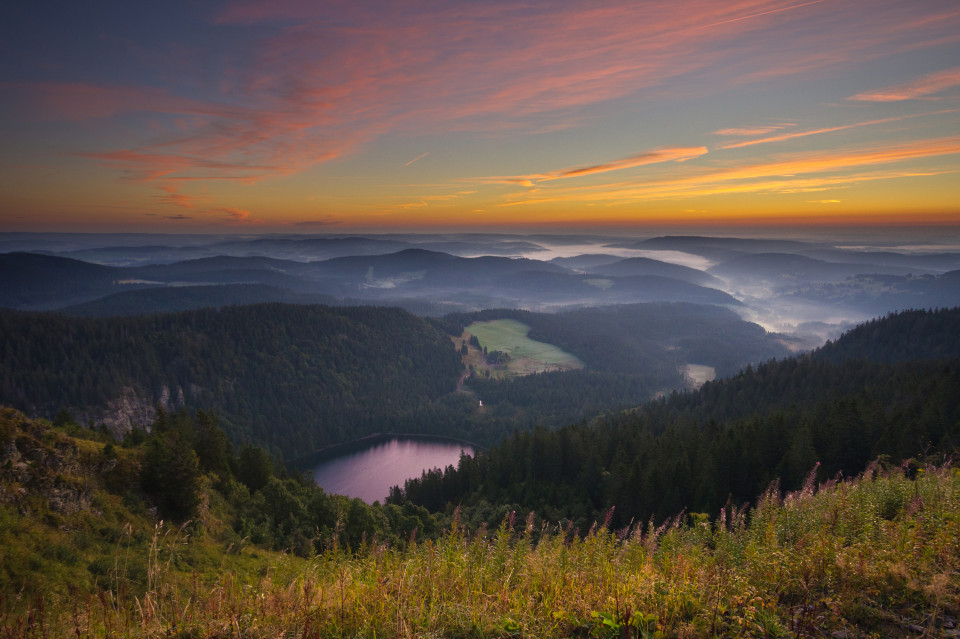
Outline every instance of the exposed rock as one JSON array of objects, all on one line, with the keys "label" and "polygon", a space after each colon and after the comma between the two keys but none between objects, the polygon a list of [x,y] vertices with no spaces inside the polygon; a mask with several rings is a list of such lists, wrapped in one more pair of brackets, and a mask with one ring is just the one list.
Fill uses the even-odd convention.
[{"label": "exposed rock", "polygon": [[70,514],[90,508],[92,491],[88,485],[88,477],[91,471],[89,464],[83,461],[75,443],[65,436],[51,431],[39,422],[26,422],[21,415],[9,410],[3,412],[0,416],[7,426],[14,426],[13,439],[0,450],[6,461],[0,465],[0,502],[13,503],[22,513],[36,508],[36,503],[25,498],[29,495],[39,496],[47,500],[51,511],[62,514]]},{"label": "exposed rock", "polygon": [[119,397],[108,402],[107,408],[101,412],[89,415],[89,420],[105,425],[114,437],[120,438],[135,426],[141,426],[151,423],[156,415],[156,406],[152,398],[140,397],[132,387],[124,387]]},{"label": "exposed rock", "polygon": [[[94,422],[103,424],[115,437],[120,438],[134,427],[146,427],[155,419],[157,405],[170,412],[186,406],[186,397],[183,387],[177,386],[174,394],[168,386],[164,385],[159,390],[155,397],[144,397],[131,387],[124,387],[119,397],[109,402],[107,407],[104,411],[89,416]],[[190,385],[191,394],[196,395],[193,389],[198,387]]]}]

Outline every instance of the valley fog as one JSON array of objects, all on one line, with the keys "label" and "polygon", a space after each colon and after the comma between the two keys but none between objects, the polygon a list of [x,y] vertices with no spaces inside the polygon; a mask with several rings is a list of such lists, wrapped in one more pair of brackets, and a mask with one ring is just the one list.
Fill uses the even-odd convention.
[{"label": "valley fog", "polygon": [[[813,348],[859,322],[896,310],[947,306],[959,303],[960,244],[953,229],[910,228],[845,230],[841,228],[752,232],[692,235],[676,229],[662,235],[469,233],[345,235],[181,235],[3,233],[0,238],[6,270],[0,288],[0,304],[9,308],[100,315],[123,314],[126,307],[160,311],[194,307],[205,299],[212,304],[254,301],[306,303],[396,305],[423,316],[501,307],[552,312],[582,307],[632,303],[685,302],[722,306],[769,331],[792,337],[791,349]],[[75,274],[79,284],[68,291],[35,279],[47,269],[56,268],[57,260],[79,260],[91,274]],[[28,292],[11,290],[19,286],[34,288]]]}]

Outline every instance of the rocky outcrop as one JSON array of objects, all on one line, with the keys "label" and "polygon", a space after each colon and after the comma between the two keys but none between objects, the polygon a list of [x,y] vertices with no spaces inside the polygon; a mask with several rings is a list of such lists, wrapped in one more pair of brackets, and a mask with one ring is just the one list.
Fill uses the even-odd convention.
[{"label": "rocky outcrop", "polygon": [[84,458],[74,442],[64,435],[55,432],[39,422],[30,421],[13,409],[0,408],[0,450],[0,503],[12,503],[23,515],[40,507],[34,498],[40,496],[51,511],[61,514],[70,514],[90,509],[92,490],[89,480],[96,472]]},{"label": "rocky outcrop", "polygon": [[[153,397],[145,397],[131,387],[124,387],[119,397],[109,402],[105,410],[85,416],[95,423],[104,425],[115,437],[120,438],[134,427],[147,427],[155,420],[158,405],[167,411],[177,410],[186,405],[186,399],[183,387],[177,386],[174,392],[164,384]],[[199,390],[195,385],[191,385],[191,394],[196,395]]]}]

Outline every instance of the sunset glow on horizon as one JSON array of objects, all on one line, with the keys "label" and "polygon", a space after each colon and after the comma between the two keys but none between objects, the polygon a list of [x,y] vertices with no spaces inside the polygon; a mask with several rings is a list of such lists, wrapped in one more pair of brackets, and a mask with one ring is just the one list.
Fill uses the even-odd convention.
[{"label": "sunset glow on horizon", "polygon": [[137,3],[26,5],[7,10],[0,53],[0,231],[77,231],[342,233],[355,231],[784,226],[960,225],[960,4],[952,0],[681,0],[677,2],[445,1],[380,2],[284,0],[199,4],[185,1],[145,7]]}]

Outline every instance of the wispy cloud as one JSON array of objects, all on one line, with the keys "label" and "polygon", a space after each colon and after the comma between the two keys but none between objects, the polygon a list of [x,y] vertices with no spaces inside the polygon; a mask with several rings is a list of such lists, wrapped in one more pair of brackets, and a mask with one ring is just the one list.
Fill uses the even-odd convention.
[{"label": "wispy cloud", "polygon": [[860,182],[939,174],[944,172],[909,169],[879,172],[863,172],[864,168],[939,156],[960,154],[960,136],[916,141],[904,144],[874,147],[855,151],[821,151],[788,156],[775,161],[747,163],[737,166],[702,171],[680,178],[617,183],[578,188],[570,187],[519,196],[507,205],[584,201],[589,202],[624,202],[738,193],[790,193],[809,192],[853,184]]},{"label": "wispy cloud", "polygon": [[[123,181],[183,185],[178,191],[165,191],[166,203],[192,206],[187,185],[211,180],[253,182],[290,175],[358,152],[385,136],[434,135],[453,132],[476,134],[529,133],[558,130],[601,120],[607,112],[673,95],[682,82],[696,98],[766,79],[815,74],[909,49],[960,41],[956,3],[928,3],[922,10],[901,0],[873,0],[869,12],[856,2],[776,0],[679,0],[675,2],[597,2],[521,0],[514,2],[454,2],[419,0],[401,3],[295,0],[243,0],[224,4],[209,27],[225,38],[242,42],[242,55],[229,55],[209,44],[210,72],[219,79],[200,88],[159,76],[144,77],[142,85],[101,82],[40,82],[0,85],[28,103],[36,116],[72,122],[115,121],[128,137],[102,141],[78,156],[116,170]],[[655,150],[606,163],[501,178],[511,183],[533,185],[702,156],[705,146]],[[886,90],[853,96],[857,100],[889,100],[896,96],[928,97],[958,84],[958,67]],[[717,131],[721,135],[771,135],[790,124]],[[425,158],[429,152],[405,162],[406,167]]]},{"label": "wispy cloud", "polygon": [[855,95],[848,98],[848,100],[878,102],[888,102],[918,99],[932,99],[929,97],[960,85],[960,66],[925,75],[913,81]]},{"label": "wispy cloud", "polygon": [[[191,117],[189,121],[170,122],[166,153],[145,153],[143,145],[116,152],[115,163],[129,163],[149,174],[171,167],[165,155],[197,158],[200,163],[265,167],[250,179],[289,174],[352,152],[387,131],[496,130],[506,128],[535,130],[581,122],[587,106],[651,92],[683,74],[710,69],[718,88],[750,80],[760,72],[775,75],[800,73],[853,58],[867,59],[886,53],[883,46],[895,37],[903,12],[895,3],[883,2],[868,16],[859,16],[860,27],[819,57],[821,39],[836,40],[833,33],[798,31],[791,47],[769,48],[764,39],[743,39],[821,12],[835,18],[858,10],[821,1],[796,3],[782,0],[685,0],[674,3],[639,3],[584,5],[576,2],[456,3],[385,4],[370,12],[360,3],[273,0],[232,3],[215,18],[224,30],[235,25],[267,24],[277,35],[251,44],[248,61],[222,69],[224,88],[216,101],[171,94],[171,90],[148,87],[45,83],[29,87],[45,112],[66,119],[106,118],[133,112]],[[946,28],[935,21],[923,25],[934,37]],[[743,48],[751,41],[757,49],[751,57]],[[749,69],[738,61],[751,59]]]},{"label": "wispy cloud", "polygon": [[[197,156],[154,152],[150,150],[139,149],[102,152],[79,153],[78,156],[93,159],[105,165],[123,170],[127,180],[148,182],[159,179],[186,180],[191,177],[182,173],[197,169],[201,169],[214,172],[227,172],[240,181],[248,181],[275,168],[268,166],[225,161]],[[230,178],[230,176],[214,175],[195,178],[204,180],[220,177]]]},{"label": "wispy cloud", "polygon": [[436,195],[423,196],[413,201],[399,205],[398,209],[406,210],[423,208],[435,203],[451,202],[469,195],[475,194],[478,191],[472,190],[462,190],[455,193]]},{"label": "wispy cloud", "polygon": [[841,131],[861,127],[900,121],[911,118],[933,116],[960,112],[955,109],[925,113],[918,113],[854,123],[798,132],[788,133],[757,139],[727,144],[720,148],[725,149],[730,149],[768,143],[784,141],[792,139],[833,132]]},{"label": "wispy cloud", "polygon": [[173,204],[188,209],[192,209],[196,208],[196,204],[199,199],[205,199],[180,193],[178,187],[172,184],[161,184],[157,187],[165,194],[153,196],[162,203]]},{"label": "wispy cloud", "polygon": [[679,147],[655,149],[605,163],[586,166],[560,169],[547,172],[523,175],[483,178],[479,181],[498,183],[517,184],[531,187],[540,182],[581,177],[653,164],[668,162],[683,162],[709,153],[706,147],[699,147]]},{"label": "wispy cloud", "polygon": [[404,167],[409,166],[428,156],[431,153],[428,151],[404,163]]},{"label": "wispy cloud", "polygon": [[795,123],[784,123],[780,124],[764,125],[759,126],[728,128],[715,131],[711,133],[712,135],[725,136],[748,136],[763,135],[767,134],[790,127],[795,126]]},{"label": "wispy cloud", "polygon": [[226,222],[233,224],[260,224],[262,221],[252,217],[250,211],[244,209],[227,207],[212,209],[212,212],[226,216]]}]

